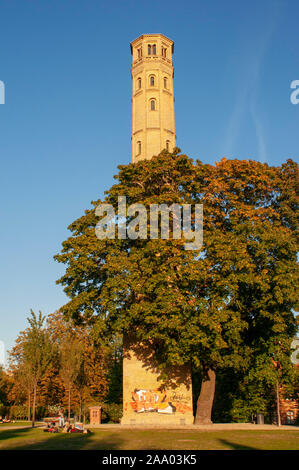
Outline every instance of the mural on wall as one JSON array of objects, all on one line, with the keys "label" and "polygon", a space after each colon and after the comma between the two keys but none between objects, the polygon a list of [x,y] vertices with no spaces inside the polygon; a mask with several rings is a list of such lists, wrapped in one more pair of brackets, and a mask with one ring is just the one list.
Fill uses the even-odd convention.
[{"label": "mural on wall", "polygon": [[151,412],[155,412],[163,414],[173,414],[177,412],[184,413],[188,411],[192,411],[192,409],[184,403],[184,397],[179,397],[178,395],[174,395],[170,397],[168,397],[167,393],[158,389],[153,390],[141,389],[135,389],[132,393],[132,402],[130,402],[131,407],[134,411],[138,413]]}]

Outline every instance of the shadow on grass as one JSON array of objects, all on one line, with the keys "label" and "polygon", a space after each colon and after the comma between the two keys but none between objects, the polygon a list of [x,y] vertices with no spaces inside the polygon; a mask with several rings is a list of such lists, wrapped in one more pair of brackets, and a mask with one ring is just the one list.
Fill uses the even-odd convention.
[{"label": "shadow on grass", "polygon": [[[41,429],[37,429],[27,428],[29,429],[13,430],[7,430],[0,434],[0,449],[3,450],[82,450],[117,450],[122,448],[123,441],[117,433],[106,436],[102,433],[95,433],[91,432],[87,434],[65,433],[60,433],[56,434],[46,433]],[[12,442],[13,439],[19,439],[15,442]],[[4,441],[8,441],[6,447]]]},{"label": "shadow on grass", "polygon": [[258,448],[249,446],[242,444],[235,443],[222,439],[218,439],[222,444],[229,447],[230,449],[235,450],[259,450]]},{"label": "shadow on grass", "polygon": [[24,436],[34,428],[30,427],[27,427],[29,428],[18,428],[2,430],[0,428],[0,442],[6,440],[10,439],[17,438]]}]

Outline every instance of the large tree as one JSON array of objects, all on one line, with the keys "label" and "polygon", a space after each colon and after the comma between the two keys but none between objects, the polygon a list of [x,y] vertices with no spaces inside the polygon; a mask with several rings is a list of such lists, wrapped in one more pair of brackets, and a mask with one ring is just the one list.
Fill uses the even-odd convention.
[{"label": "large tree", "polygon": [[[113,205],[117,214],[118,195],[127,196],[127,204],[142,203],[148,208],[150,204],[187,204],[202,203],[204,207],[204,246],[199,250],[185,250],[185,239],[176,240],[170,230],[170,239],[130,239],[98,240],[94,233],[98,219],[94,210],[101,201],[93,201],[93,207],[69,227],[73,235],[64,242],[61,254],[55,256],[56,260],[66,264],[66,273],[58,282],[63,285],[70,300],[61,310],[78,322],[91,324],[99,337],[110,338],[114,335],[135,332],[136,341],[151,343],[161,368],[161,378],[167,380],[167,367],[189,363],[203,376],[197,408],[196,422],[210,422],[217,369],[228,367],[237,370],[245,370],[254,354],[270,353],[278,334],[283,334],[287,344],[294,333],[294,320],[291,309],[295,304],[294,287],[285,282],[286,276],[296,276],[296,243],[294,235],[294,212],[293,187],[295,175],[293,162],[288,162],[285,166],[276,168],[253,161],[223,160],[214,166],[195,162],[176,151],[172,154],[164,152],[151,160],[119,167],[118,182],[107,193],[105,201]],[[287,172],[289,183],[287,187],[283,181]],[[132,214],[126,222],[132,221]]]},{"label": "large tree", "polygon": [[[241,369],[251,371],[249,375],[262,378],[264,373],[269,380],[277,380],[269,357],[273,356],[290,365],[290,344],[296,329],[292,308],[296,308],[297,303],[296,286],[298,282],[298,266],[296,262],[296,255],[298,248],[298,239],[296,235],[296,199],[297,165],[290,160],[280,167],[273,167],[253,161],[223,160],[211,170],[206,192],[203,198],[205,210],[205,237],[206,261],[210,263],[211,287],[219,291],[219,281],[223,286],[223,299],[226,298],[226,311],[231,313],[232,320],[237,314],[244,327],[241,332]],[[218,366],[210,362],[210,368],[215,372]],[[212,372],[212,380],[207,382],[209,388],[214,388]],[[285,374],[291,371],[290,367],[284,367]],[[223,367],[234,365],[227,362]]]}]

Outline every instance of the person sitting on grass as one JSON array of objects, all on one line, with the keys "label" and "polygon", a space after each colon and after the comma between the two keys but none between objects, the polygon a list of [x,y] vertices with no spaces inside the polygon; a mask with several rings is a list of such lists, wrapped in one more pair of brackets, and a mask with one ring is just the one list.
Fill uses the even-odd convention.
[{"label": "person sitting on grass", "polygon": [[63,432],[66,433],[70,432],[71,430],[71,426],[69,422],[66,422],[63,428]]},{"label": "person sitting on grass", "polygon": [[85,429],[84,428],[82,425],[76,424],[77,425],[73,425],[72,428],[71,432],[76,433],[81,433],[85,434],[89,433],[89,430]]},{"label": "person sitting on grass", "polygon": [[48,423],[46,429],[45,427],[44,432],[51,432],[56,433],[58,432],[58,428],[54,422],[52,423]]},{"label": "person sitting on grass", "polygon": [[46,429],[45,430],[46,432],[50,432],[51,428],[52,427],[50,421],[47,425]]},{"label": "person sitting on grass", "polygon": [[50,432],[51,426],[51,425],[49,422],[44,430],[44,432]]}]

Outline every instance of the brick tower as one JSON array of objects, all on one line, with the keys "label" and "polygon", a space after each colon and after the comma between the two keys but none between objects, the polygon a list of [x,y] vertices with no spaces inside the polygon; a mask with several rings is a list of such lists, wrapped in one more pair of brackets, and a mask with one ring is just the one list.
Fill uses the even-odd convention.
[{"label": "brick tower", "polygon": [[[174,42],[161,34],[145,34],[134,40],[131,44],[131,50],[133,58],[132,69],[133,90],[132,103],[132,163],[145,159],[150,159],[165,149],[172,151],[176,144],[174,110],[173,79],[173,71],[172,56],[174,48]],[[193,423],[192,389],[190,367],[186,366],[174,368],[168,371],[168,378],[165,382],[160,380],[158,368],[150,345],[138,344],[133,335],[124,337],[123,382],[123,413],[122,424],[181,425]]]},{"label": "brick tower", "polygon": [[174,49],[174,42],[161,34],[147,34],[139,37],[131,43],[132,63],[131,73],[132,77],[132,163],[137,162],[143,159],[150,159],[153,155],[157,155],[164,149],[172,151],[176,144],[174,106],[173,81],[173,69],[172,56]]}]

